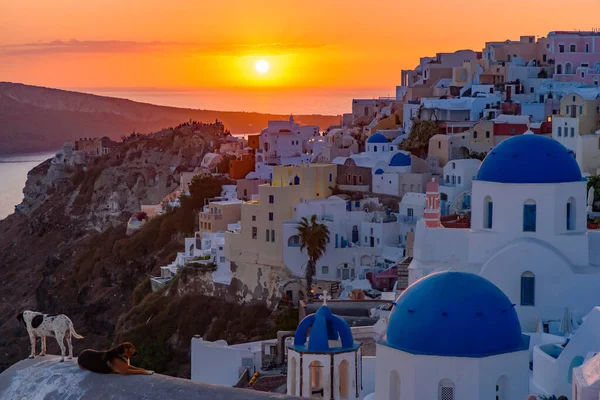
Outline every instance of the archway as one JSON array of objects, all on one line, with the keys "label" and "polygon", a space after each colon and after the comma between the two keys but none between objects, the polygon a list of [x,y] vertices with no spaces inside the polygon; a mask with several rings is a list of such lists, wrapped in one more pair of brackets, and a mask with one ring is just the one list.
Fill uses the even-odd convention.
[{"label": "archway", "polygon": [[557,64],[556,69],[556,74],[560,74],[558,75],[562,74],[562,66],[561,64]]},{"label": "archway", "polygon": [[496,384],[496,400],[508,400],[509,398],[509,386],[508,388],[509,381],[507,376],[506,375],[502,375],[498,380]]},{"label": "archway", "polygon": [[438,400],[455,400],[455,386],[453,382],[451,380],[447,379],[443,379],[439,384],[439,393]]},{"label": "archway", "polygon": [[290,384],[289,393],[292,397],[296,395],[296,386],[297,364],[296,359],[295,357],[291,357],[290,362]]},{"label": "archway", "polygon": [[350,398],[350,383],[349,363],[347,360],[343,360],[339,365],[339,398],[345,400]]},{"label": "archway", "polygon": [[309,364],[309,378],[310,398],[324,398],[323,373],[323,364],[318,361],[314,361]]},{"label": "archway", "polygon": [[573,68],[571,63],[566,63],[565,66],[565,74],[572,74],[574,73]]},{"label": "archway", "polygon": [[390,374],[389,389],[389,400],[396,400],[400,399],[400,379],[399,375],[397,371],[393,370]]}]

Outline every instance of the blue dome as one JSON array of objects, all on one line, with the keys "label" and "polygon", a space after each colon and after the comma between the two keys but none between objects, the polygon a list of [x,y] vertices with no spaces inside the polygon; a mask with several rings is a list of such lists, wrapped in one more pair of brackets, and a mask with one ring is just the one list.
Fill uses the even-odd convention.
[{"label": "blue dome", "polygon": [[505,140],[491,150],[484,160],[479,169],[476,179],[482,181],[505,183],[553,183],[576,182],[582,180],[581,171],[572,152],[555,140],[544,136],[531,134],[523,134]]},{"label": "blue dome", "polygon": [[383,169],[379,168],[375,171],[375,175],[380,175],[384,173]]},{"label": "blue dome", "polygon": [[398,167],[410,166],[411,164],[411,156],[403,153],[398,153],[394,155],[390,161],[389,166]]},{"label": "blue dome", "polygon": [[[349,350],[359,347],[354,345],[354,341],[351,330],[346,321],[332,313],[328,306],[324,305],[318,309],[316,313],[306,316],[300,323],[295,334],[293,349],[302,352],[307,352],[329,353]],[[330,347],[329,341],[336,341],[341,340],[341,347]],[[309,330],[310,328],[310,335],[308,338],[308,344],[306,344]]]},{"label": "blue dome", "polygon": [[442,272],[432,274],[414,283],[400,296],[390,317],[387,330],[386,345],[413,354],[462,357],[482,357],[528,349],[528,342],[524,339],[516,311],[507,296],[497,287],[486,279],[474,274],[458,272]]},{"label": "blue dome", "polygon": [[374,134],[368,138],[367,143],[388,143],[388,141],[386,137],[382,134],[380,133],[376,133]]}]

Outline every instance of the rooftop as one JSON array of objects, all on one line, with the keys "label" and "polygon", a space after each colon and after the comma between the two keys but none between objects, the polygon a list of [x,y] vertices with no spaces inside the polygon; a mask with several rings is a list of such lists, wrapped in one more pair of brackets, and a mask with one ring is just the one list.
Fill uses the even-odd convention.
[{"label": "rooftop", "polygon": [[47,356],[31,360],[27,359],[19,362],[0,374],[0,399],[32,399],[45,400],[82,399],[108,399],[117,400],[140,399],[160,399],[181,400],[185,399],[208,400],[251,400],[274,399],[296,399],[296,397],[272,394],[254,391],[200,383],[185,379],[175,378],[157,374],[151,376],[139,375],[128,376],[114,375],[104,375],[81,370],[75,360],[67,360],[61,363],[58,356]]}]

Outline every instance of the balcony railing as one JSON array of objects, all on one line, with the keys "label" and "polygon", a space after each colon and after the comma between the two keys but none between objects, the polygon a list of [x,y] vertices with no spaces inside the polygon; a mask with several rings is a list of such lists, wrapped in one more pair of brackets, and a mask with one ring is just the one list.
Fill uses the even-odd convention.
[{"label": "balcony railing", "polygon": [[416,224],[417,220],[418,219],[414,216],[410,216],[404,215],[405,216],[400,216],[399,220],[404,223],[411,224]]}]

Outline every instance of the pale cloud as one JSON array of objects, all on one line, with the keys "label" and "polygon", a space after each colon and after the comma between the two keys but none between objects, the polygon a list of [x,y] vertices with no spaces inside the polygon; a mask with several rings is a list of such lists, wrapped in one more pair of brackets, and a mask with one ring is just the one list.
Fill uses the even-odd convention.
[{"label": "pale cloud", "polygon": [[68,41],[55,40],[51,42],[31,43],[16,45],[0,45],[0,54],[17,56],[22,55],[40,55],[74,53],[154,53],[158,52],[203,55],[231,55],[236,56],[293,54],[303,51],[325,47],[325,45],[300,43],[267,43],[247,45],[241,44],[195,43],[163,42],[157,41],[153,42],[119,41],[114,40],[106,41],[82,41],[73,39]]}]

